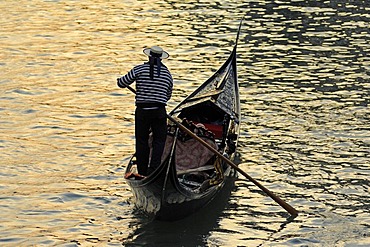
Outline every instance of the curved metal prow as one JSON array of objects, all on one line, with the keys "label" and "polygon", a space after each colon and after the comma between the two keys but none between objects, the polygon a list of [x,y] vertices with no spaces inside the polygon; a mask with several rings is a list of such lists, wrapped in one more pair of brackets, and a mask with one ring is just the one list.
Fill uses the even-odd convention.
[{"label": "curved metal prow", "polygon": [[243,16],[241,20],[240,21],[240,22],[237,34],[235,44],[235,46],[237,46],[239,38],[241,28],[243,20],[244,20],[244,17]]}]

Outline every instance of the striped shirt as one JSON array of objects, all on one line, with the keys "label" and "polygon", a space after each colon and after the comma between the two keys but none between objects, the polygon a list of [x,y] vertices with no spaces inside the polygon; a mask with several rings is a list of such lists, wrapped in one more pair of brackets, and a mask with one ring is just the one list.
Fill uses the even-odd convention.
[{"label": "striped shirt", "polygon": [[171,98],[173,85],[173,79],[170,72],[167,67],[162,64],[160,74],[158,77],[157,72],[157,67],[158,66],[154,65],[154,75],[152,80],[150,77],[150,67],[149,63],[144,63],[136,66],[132,69],[125,75],[118,79],[117,83],[119,87],[124,88],[125,84],[129,85],[136,81],[136,104],[145,103],[157,103],[166,104],[169,99]]}]

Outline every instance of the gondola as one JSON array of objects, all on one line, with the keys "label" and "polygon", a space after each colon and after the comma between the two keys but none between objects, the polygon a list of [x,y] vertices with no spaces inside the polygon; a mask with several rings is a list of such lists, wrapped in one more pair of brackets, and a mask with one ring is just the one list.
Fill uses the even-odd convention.
[{"label": "gondola", "polygon": [[[162,164],[149,175],[144,177],[137,174],[135,153],[130,159],[125,172],[125,181],[129,185],[134,196],[135,206],[143,212],[159,220],[171,221],[183,218],[193,213],[206,205],[214,199],[224,186],[232,182],[236,175],[236,171],[211,151],[172,122],[168,121],[167,137],[165,150],[162,156]],[[236,157],[241,115],[240,110],[239,90],[237,76],[237,43],[240,31],[241,23],[240,23],[235,44],[230,55],[224,64],[206,81],[172,110],[168,115],[190,130],[220,153],[232,160]]]}]

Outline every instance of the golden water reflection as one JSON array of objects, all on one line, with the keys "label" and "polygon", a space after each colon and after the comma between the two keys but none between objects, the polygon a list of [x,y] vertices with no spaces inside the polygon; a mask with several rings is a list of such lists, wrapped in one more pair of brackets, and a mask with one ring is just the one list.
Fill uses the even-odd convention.
[{"label": "golden water reflection", "polygon": [[[205,246],[329,246],[333,243],[345,243],[349,246],[363,245],[370,240],[367,231],[369,219],[368,203],[369,149],[369,57],[368,3],[357,1],[350,3],[332,1],[250,2],[177,1],[173,0],[157,1],[10,1],[0,1],[0,73],[0,124],[0,153],[2,169],[0,173],[0,243],[12,245],[64,245],[68,244],[141,245],[156,243],[160,246],[172,246],[174,240],[182,245]],[[131,193],[122,179],[122,171],[133,149],[134,95],[116,86],[116,77],[145,60],[142,49],[155,44],[164,47],[172,55],[166,63],[175,77],[175,89],[168,109],[172,108],[219,67],[231,51],[239,22],[245,16],[238,51],[238,65],[243,117],[240,147],[242,169],[302,212],[296,220],[287,219],[282,209],[243,178],[236,182],[236,187],[209,218],[199,214],[183,222],[170,224],[149,222],[134,210]]]}]

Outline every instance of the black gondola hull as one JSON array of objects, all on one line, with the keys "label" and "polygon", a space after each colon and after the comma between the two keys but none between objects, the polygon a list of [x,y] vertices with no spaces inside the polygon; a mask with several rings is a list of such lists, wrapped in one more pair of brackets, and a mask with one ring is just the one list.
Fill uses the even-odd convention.
[{"label": "black gondola hull", "polygon": [[[220,166],[224,167],[221,181],[216,184],[211,186],[206,184],[211,180],[206,180],[201,184],[189,186],[177,174],[175,162],[163,162],[160,167],[147,177],[140,180],[130,179],[126,179],[127,184],[129,185],[134,195],[135,203],[136,207],[147,214],[155,217],[156,219],[170,221],[181,219],[197,211],[212,201],[227,183],[233,180],[236,176],[236,171],[222,162]],[[130,162],[130,164],[127,168],[126,173],[131,172],[133,162]]]},{"label": "black gondola hull", "polygon": [[[162,164],[155,172],[143,180],[132,180],[128,179],[127,181],[134,195],[135,203],[136,207],[148,215],[153,217],[156,219],[166,221],[172,221],[180,219],[192,214],[210,203],[223,187],[227,185],[228,187],[233,182],[237,175],[235,170],[229,167],[225,172],[225,179],[216,186],[213,186],[202,191],[198,190],[195,191],[181,185],[178,179],[174,168],[174,164],[167,164],[171,166],[166,168],[166,164]],[[166,176],[168,171],[170,175]]]}]

